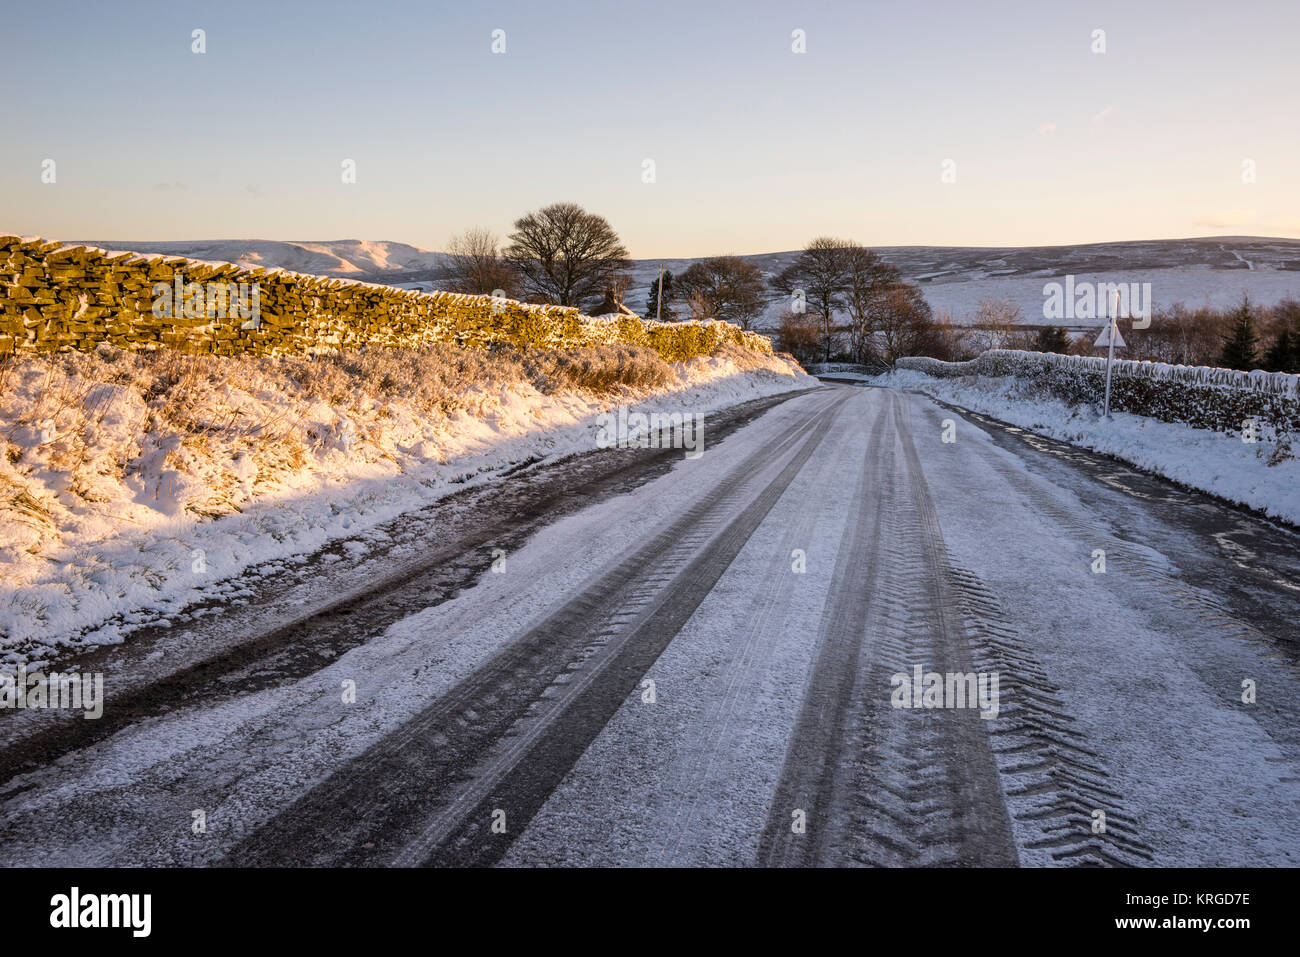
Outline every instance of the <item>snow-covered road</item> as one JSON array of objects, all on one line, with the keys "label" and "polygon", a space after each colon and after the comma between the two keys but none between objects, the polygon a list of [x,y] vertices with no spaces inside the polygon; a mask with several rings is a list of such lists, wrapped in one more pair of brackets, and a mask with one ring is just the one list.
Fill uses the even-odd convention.
[{"label": "snow-covered road", "polygon": [[[831,385],[722,416],[701,458],[615,449],[538,470],[411,519],[399,554],[354,568],[350,587],[306,581],[171,633],[135,638],[101,658],[110,690],[103,724],[44,711],[0,715],[0,864],[1008,865],[1300,865],[1300,536],[1212,500],[1091,454],[898,390]],[[964,681],[925,696],[909,682],[919,674],[972,675],[970,700],[953,701]]]}]

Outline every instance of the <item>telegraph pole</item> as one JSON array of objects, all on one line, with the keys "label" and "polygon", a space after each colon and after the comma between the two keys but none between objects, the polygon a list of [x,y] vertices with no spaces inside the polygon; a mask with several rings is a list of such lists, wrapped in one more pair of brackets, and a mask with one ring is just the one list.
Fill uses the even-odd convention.
[{"label": "telegraph pole", "polygon": [[656,321],[661,321],[662,309],[662,301],[664,292],[663,287],[663,282],[664,268],[661,262],[658,289],[656,299]]}]

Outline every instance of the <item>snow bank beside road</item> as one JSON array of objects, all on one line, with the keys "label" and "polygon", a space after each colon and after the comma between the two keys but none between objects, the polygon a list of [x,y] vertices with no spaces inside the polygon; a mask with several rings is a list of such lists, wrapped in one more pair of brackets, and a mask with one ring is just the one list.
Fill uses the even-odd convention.
[{"label": "snow bank beside road", "polygon": [[1288,458],[1269,465],[1277,449],[1273,441],[1244,442],[1240,437],[1126,413],[1115,413],[1112,422],[1105,422],[1089,407],[1072,407],[1059,400],[1043,396],[1038,387],[1014,378],[983,378],[937,379],[912,370],[899,370],[876,379],[879,384],[913,390],[1071,444],[1114,457],[1187,486],[1251,508],[1294,525],[1300,525],[1300,459]]},{"label": "snow bank beside road", "polygon": [[[450,411],[421,409],[416,382],[398,381],[385,395],[330,391],[357,383],[336,370],[324,385],[301,386],[298,368],[241,358],[230,365],[208,365],[190,386],[174,387],[192,368],[173,374],[165,364],[146,370],[160,382],[129,380],[139,369],[109,365],[108,381],[55,365],[55,358],[22,360],[10,366],[0,402],[0,562],[0,668],[44,661],[60,645],[115,643],[135,627],[162,621],[192,601],[215,595],[238,599],[240,573],[257,564],[312,553],[336,538],[364,536],[366,530],[445,495],[498,477],[513,465],[595,450],[598,414],[622,405],[646,411],[708,413],[754,398],[817,385],[816,381],[779,357],[724,353],[672,366],[668,383],[657,386],[612,385],[605,392],[552,388],[524,379],[465,381]],[[43,404],[57,410],[49,420],[31,413]]]}]

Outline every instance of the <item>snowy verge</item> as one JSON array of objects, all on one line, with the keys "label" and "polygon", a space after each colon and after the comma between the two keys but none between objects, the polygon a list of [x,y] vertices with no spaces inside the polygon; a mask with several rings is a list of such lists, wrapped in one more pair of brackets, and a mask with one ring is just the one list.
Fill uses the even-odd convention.
[{"label": "snowy verge", "polygon": [[[129,384],[68,379],[62,415],[79,414],[77,443],[67,444],[58,420],[28,426],[20,415],[49,397],[51,373],[35,359],[12,369],[3,398],[7,451],[0,463],[0,667],[42,662],[59,647],[116,643],[136,627],[161,623],[194,600],[238,594],[240,574],[255,565],[313,553],[335,539],[364,537],[367,530],[466,487],[500,479],[513,467],[596,450],[599,414],[623,406],[644,412],[704,414],[757,398],[816,386],[818,382],[782,358],[724,353],[671,366],[670,380],[660,386],[616,386],[604,392],[575,389],[545,392],[522,380],[469,383],[449,414],[422,410],[406,395],[351,395],[336,403],[292,388],[292,380],[253,368],[186,390],[191,420],[211,426],[178,431],[158,427],[151,403]],[[258,430],[274,422],[280,434]]]},{"label": "snowy verge", "polygon": [[913,370],[897,370],[874,380],[881,385],[919,391],[936,398],[1088,450],[1111,456],[1189,487],[1247,507],[1294,525],[1300,525],[1300,460],[1289,458],[1269,464],[1277,449],[1272,441],[1244,442],[1241,437],[1127,413],[1115,413],[1111,422],[1104,421],[1091,407],[1072,407],[1056,398],[1044,397],[1036,386],[1014,378],[935,378]]}]

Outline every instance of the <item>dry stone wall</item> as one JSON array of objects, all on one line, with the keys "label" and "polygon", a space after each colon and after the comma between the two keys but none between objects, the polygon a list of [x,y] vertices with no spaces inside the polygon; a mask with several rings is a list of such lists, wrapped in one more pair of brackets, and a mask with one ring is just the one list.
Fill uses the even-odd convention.
[{"label": "dry stone wall", "polygon": [[[1145,361],[1115,360],[1112,367],[1111,405],[1113,409],[1238,435],[1248,421],[1257,421],[1269,436],[1300,435],[1300,376],[1259,371],[1245,372],[1219,368],[1173,365]],[[948,362],[926,357],[899,358],[895,366],[940,378],[1013,378],[1037,384],[1070,406],[1101,405],[1105,394],[1106,358],[1094,356],[1073,356],[1012,350],[990,350],[967,362]]]},{"label": "dry stone wall", "polygon": [[481,349],[501,342],[523,347],[558,348],[621,342],[650,346],[671,362],[706,354],[726,342],[770,354],[770,340],[722,321],[661,323],[630,316],[589,317],[574,309],[442,292],[425,293],[362,282],[168,256],[120,252],[0,234],[0,354],[91,350],[101,342],[136,351],[163,348],[201,354],[309,354],[364,345],[412,345],[436,341]]}]

